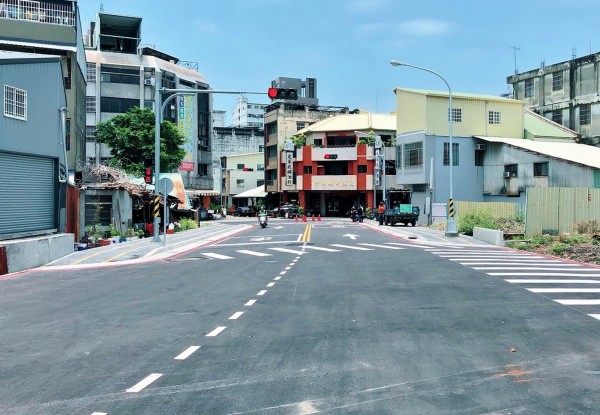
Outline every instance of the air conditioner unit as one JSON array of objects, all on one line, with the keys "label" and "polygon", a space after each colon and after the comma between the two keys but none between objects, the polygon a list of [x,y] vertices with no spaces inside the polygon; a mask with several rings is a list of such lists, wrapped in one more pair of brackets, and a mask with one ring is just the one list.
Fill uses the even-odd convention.
[{"label": "air conditioner unit", "polygon": [[152,86],[152,79],[150,78],[151,79],[146,79],[144,80],[144,84],[148,86]]},{"label": "air conditioner unit", "polygon": [[510,178],[511,176],[511,172],[507,171],[506,170],[503,174],[504,178]]},{"label": "air conditioner unit", "polygon": [[476,144],[475,149],[478,150],[482,151],[486,150],[486,144]]}]

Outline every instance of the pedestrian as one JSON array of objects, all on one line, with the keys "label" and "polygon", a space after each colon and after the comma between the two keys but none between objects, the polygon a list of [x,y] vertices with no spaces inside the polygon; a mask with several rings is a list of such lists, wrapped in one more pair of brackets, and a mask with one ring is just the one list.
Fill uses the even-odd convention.
[{"label": "pedestrian", "polygon": [[385,209],[385,205],[383,201],[382,200],[379,204],[378,209],[378,219],[380,227],[382,225],[383,225]]},{"label": "pedestrian", "polygon": [[357,209],[357,214],[358,222],[361,223],[363,222],[363,218],[364,210],[362,204],[359,204],[358,208]]}]

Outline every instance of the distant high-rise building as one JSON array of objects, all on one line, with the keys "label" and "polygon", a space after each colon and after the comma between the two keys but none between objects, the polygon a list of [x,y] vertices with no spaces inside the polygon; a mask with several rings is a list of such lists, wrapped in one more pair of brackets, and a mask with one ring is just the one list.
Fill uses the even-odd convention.
[{"label": "distant high-rise building", "polygon": [[232,114],[232,127],[255,127],[263,130],[264,122],[264,111],[267,105],[258,103],[253,103],[248,101],[247,97],[241,95],[238,99]]}]

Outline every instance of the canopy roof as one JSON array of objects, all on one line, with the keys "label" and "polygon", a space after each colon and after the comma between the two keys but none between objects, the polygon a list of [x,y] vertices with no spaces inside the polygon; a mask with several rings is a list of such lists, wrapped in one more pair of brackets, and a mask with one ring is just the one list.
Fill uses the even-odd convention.
[{"label": "canopy roof", "polygon": [[268,194],[265,190],[265,185],[260,186],[253,189],[250,189],[239,194],[232,196],[234,198],[260,198],[264,197]]}]

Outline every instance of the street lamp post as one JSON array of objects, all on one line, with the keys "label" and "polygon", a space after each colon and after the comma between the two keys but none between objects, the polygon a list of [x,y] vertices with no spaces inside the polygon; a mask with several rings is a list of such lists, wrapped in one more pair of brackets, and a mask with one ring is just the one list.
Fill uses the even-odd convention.
[{"label": "street lamp post", "polygon": [[447,210],[447,221],[446,236],[458,236],[456,224],[454,217],[453,204],[453,141],[452,126],[453,122],[452,105],[452,94],[451,89],[448,83],[439,73],[423,67],[405,63],[395,60],[391,60],[390,64],[395,67],[398,66],[404,66],[426,71],[440,78],[446,85],[448,89],[449,97],[448,123],[449,125],[449,206]]},{"label": "street lamp post", "polygon": [[[155,187],[155,195],[158,196],[159,190],[157,185],[160,172],[160,126],[162,122],[162,114],[168,102],[178,96],[185,95],[208,94],[251,94],[266,95],[266,92],[231,91],[222,90],[178,89],[160,88],[160,78],[158,75],[156,79],[155,96],[155,176],[156,180]],[[159,231],[159,226],[160,218],[154,217],[154,235],[153,242],[160,242]],[[162,101],[162,93],[174,93],[163,102]],[[165,206],[167,201],[167,196],[165,193],[164,198]],[[167,218],[162,219],[166,222]]]}]

